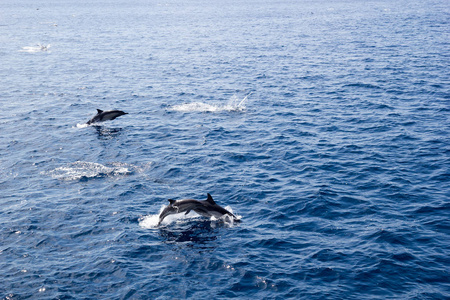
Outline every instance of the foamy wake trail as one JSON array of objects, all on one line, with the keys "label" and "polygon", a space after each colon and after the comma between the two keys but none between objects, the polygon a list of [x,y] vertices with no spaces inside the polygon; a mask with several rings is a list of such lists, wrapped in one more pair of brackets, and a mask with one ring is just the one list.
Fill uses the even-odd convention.
[{"label": "foamy wake trail", "polygon": [[246,104],[249,94],[242,99],[239,99],[235,94],[226,105],[217,105],[200,102],[187,103],[179,105],[175,105],[170,108],[172,111],[185,112],[221,112],[225,111],[230,112],[234,111],[241,112],[246,110]]},{"label": "foamy wake trail", "polygon": [[106,166],[98,163],[90,162],[77,161],[55,169],[50,171],[43,172],[41,173],[45,175],[49,175],[55,179],[64,180],[77,180],[85,178],[85,179],[101,177],[110,176],[115,176],[126,175],[131,174],[134,167],[130,165],[119,163],[112,163],[111,166]]},{"label": "foamy wake trail", "polygon": [[[193,211],[188,214],[182,213],[170,215],[166,217],[163,221],[161,225],[162,226],[170,224],[174,222],[185,222],[189,219],[194,219],[200,218],[205,219]],[[143,228],[148,229],[153,229],[158,228],[159,216],[166,207],[164,204],[160,209],[158,214],[150,215],[142,217],[139,221],[139,225]],[[223,221],[226,225],[230,227],[234,225],[234,221],[230,217],[225,216],[219,220],[211,216],[211,221]],[[232,208],[226,205],[225,209],[226,209],[233,214]],[[234,214],[240,220],[242,216]]]},{"label": "foamy wake trail", "polygon": [[44,45],[38,44],[35,46],[30,46],[22,47],[22,49],[18,51],[22,52],[26,52],[30,53],[41,52],[49,51],[50,45]]}]

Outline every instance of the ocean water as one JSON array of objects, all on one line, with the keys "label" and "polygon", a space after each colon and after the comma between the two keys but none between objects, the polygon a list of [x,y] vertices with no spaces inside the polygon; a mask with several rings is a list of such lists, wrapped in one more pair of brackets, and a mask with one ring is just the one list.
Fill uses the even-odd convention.
[{"label": "ocean water", "polygon": [[[0,1],[0,299],[450,299],[450,33],[450,3],[444,0],[233,1],[176,0],[56,1]],[[241,218],[239,224],[206,219],[194,214],[170,216],[160,227],[156,226],[159,212],[168,204],[167,199],[206,199],[206,194]],[[129,114],[95,126],[83,126],[99,110],[121,109]]]}]

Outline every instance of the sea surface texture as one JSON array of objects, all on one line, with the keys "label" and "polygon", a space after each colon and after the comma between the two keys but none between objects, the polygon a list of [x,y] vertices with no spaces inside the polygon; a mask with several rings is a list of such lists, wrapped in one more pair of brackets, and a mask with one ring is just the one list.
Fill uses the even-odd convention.
[{"label": "sea surface texture", "polygon": [[[0,13],[0,299],[432,299],[450,299],[450,1],[432,0],[245,1],[167,0],[55,1],[1,0]],[[170,215],[157,227],[159,212],[173,199],[205,200],[208,194],[238,217],[241,222],[203,217],[193,213]],[[129,113],[112,121],[87,126],[98,110],[122,110]]]}]

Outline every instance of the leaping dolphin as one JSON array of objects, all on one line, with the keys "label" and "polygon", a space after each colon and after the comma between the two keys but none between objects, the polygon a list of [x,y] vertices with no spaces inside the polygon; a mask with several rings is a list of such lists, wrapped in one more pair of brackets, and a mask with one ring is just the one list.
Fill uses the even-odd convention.
[{"label": "leaping dolphin", "polygon": [[207,196],[207,200],[200,201],[192,199],[178,200],[169,199],[170,204],[163,210],[159,217],[158,227],[166,216],[173,214],[182,213],[188,214],[192,210],[198,214],[205,217],[210,218],[213,216],[216,218],[220,218],[225,215],[232,217],[234,222],[240,220],[233,214],[224,208],[216,204],[211,195],[208,192]]},{"label": "leaping dolphin", "polygon": [[103,111],[99,109],[97,109],[97,114],[90,120],[85,124],[91,125],[90,124],[106,121],[109,120],[113,120],[118,117],[127,114],[127,113],[118,110],[104,111]]}]

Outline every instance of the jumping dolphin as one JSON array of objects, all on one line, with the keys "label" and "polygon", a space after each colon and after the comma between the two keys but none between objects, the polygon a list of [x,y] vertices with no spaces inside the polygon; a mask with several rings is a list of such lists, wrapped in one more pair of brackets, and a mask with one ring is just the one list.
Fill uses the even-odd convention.
[{"label": "jumping dolphin", "polygon": [[92,119],[87,122],[88,125],[95,123],[101,122],[109,120],[113,120],[118,117],[127,114],[125,112],[117,110],[107,111],[103,111],[99,109],[97,109],[97,113]]},{"label": "jumping dolphin", "polygon": [[188,214],[192,210],[196,212],[196,213],[205,217],[210,218],[213,216],[216,218],[220,218],[225,215],[232,217],[234,222],[240,220],[233,214],[224,208],[216,204],[211,195],[208,192],[207,196],[207,200],[201,201],[196,200],[192,199],[178,200],[169,199],[170,204],[163,210],[159,217],[159,221],[158,226],[159,226],[165,217],[172,214],[183,213]]}]

